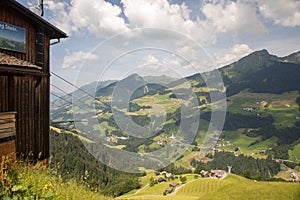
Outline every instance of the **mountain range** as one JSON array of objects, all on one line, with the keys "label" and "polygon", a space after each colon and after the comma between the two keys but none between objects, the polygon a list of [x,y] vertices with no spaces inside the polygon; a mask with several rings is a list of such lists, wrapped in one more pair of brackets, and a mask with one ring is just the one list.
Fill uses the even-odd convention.
[{"label": "mountain range", "polygon": [[[196,135],[193,141],[194,149],[175,161],[176,165],[189,168],[191,160],[197,157],[197,148],[200,150],[210,123],[212,103],[211,96],[226,97],[227,108],[223,131],[214,148],[231,152],[248,155],[258,158],[265,158],[269,155],[276,159],[283,159],[298,163],[300,162],[300,115],[299,111],[300,101],[300,51],[285,57],[279,57],[269,54],[267,50],[260,50],[252,53],[231,64],[218,69],[224,84],[209,85],[205,84],[209,79],[213,80],[215,75],[214,71],[196,74],[180,79],[175,79],[167,76],[153,77],[142,77],[137,74],[133,74],[122,80],[103,83],[94,83],[83,87],[84,92],[78,90],[73,93],[63,97],[66,101],[59,99],[52,102],[51,117],[53,122],[62,122],[59,126],[80,133],[84,136],[73,124],[64,124],[63,121],[72,120],[74,109],[78,108],[77,117],[85,119],[88,106],[95,103],[98,125],[88,124],[91,122],[84,122],[86,126],[93,125],[93,133],[98,133],[107,141],[107,145],[113,148],[121,148],[127,151],[142,153],[149,153],[163,148],[168,142],[180,129],[181,115],[180,110],[183,106],[190,106],[189,101],[195,94],[200,112],[199,124]],[[154,124],[158,127],[163,127],[158,133],[147,138],[140,138],[134,137],[129,133],[118,126],[113,115],[113,110],[116,110],[140,126],[148,126],[151,122],[152,117],[158,113],[161,108],[165,108],[165,121],[161,124]],[[68,102],[72,101],[71,95],[73,95],[74,108]],[[94,92],[95,100],[89,96]],[[118,99],[111,104],[113,98]]]}]

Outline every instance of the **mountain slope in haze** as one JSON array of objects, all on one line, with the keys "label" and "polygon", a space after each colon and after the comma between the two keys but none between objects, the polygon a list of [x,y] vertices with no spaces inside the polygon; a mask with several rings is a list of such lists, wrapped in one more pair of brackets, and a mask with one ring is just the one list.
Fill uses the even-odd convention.
[{"label": "mountain slope in haze", "polygon": [[286,62],[298,64],[300,64],[300,51],[293,53],[290,55],[280,58],[281,61]]},{"label": "mountain slope in haze", "polygon": [[[263,50],[252,53],[236,62],[224,67],[220,69],[223,79],[229,80],[231,82],[227,83],[227,97],[238,93],[243,90],[248,89],[252,92],[265,93],[270,93],[279,94],[284,92],[293,91],[297,90],[300,91],[300,86],[299,82],[300,70],[299,64],[291,62],[287,62],[288,58],[294,58],[297,54],[289,56],[285,58],[280,58],[269,54],[267,50]],[[282,62],[283,59],[286,61]]]},{"label": "mountain slope in haze", "polygon": [[165,84],[165,85],[170,83],[174,81],[175,80],[177,79],[175,78],[164,75],[159,75],[161,76],[144,76],[143,78],[146,82],[150,83]]},{"label": "mountain slope in haze", "polygon": [[[299,82],[300,70],[299,63],[300,53],[298,52],[282,58],[269,54],[268,50],[262,49],[264,50],[257,51],[250,54],[233,63],[218,69],[222,78],[224,84],[226,88],[226,95],[231,96],[247,89],[252,92],[263,93],[269,93],[278,94],[290,91],[300,91],[300,86]],[[211,72],[205,72],[202,74],[195,74],[184,79],[178,80],[171,83],[170,86],[174,87],[188,80],[192,82],[197,82],[192,87],[204,87],[207,85],[202,77],[212,77],[217,73]]]},{"label": "mountain slope in haze", "polygon": [[[248,55],[238,61],[219,69],[225,88],[215,85],[208,87],[202,77],[214,78],[214,72],[206,72],[202,75],[197,74],[162,85],[149,83],[147,79],[135,74],[117,82],[113,82],[105,87],[97,89],[96,97],[107,104],[96,102],[98,126],[93,127],[95,132],[102,132],[111,147],[116,148],[122,148],[127,151],[143,153],[148,153],[164,148],[164,144],[172,141],[172,137],[180,130],[181,116],[181,108],[189,105],[190,96],[185,95],[193,92],[196,96],[201,111],[200,124],[197,134],[193,142],[194,147],[181,159],[176,161],[177,166],[190,167],[189,163],[198,152],[204,139],[210,123],[211,109],[211,93],[221,96],[226,94],[228,107],[223,132],[216,148],[234,153],[236,149],[238,153],[260,158],[265,158],[269,155],[276,159],[288,159],[294,162],[300,163],[300,156],[295,149],[300,142],[300,114],[299,110],[300,104],[300,66],[297,62],[297,53],[281,58],[269,54],[267,50],[261,50]],[[143,126],[151,124],[151,114],[164,109],[166,113],[166,120],[163,124],[163,128],[154,136],[147,138],[136,138],[120,129],[114,119],[110,104],[113,92],[121,98],[131,93],[128,110],[122,109],[125,115],[130,117],[136,123]],[[72,108],[60,99],[55,102],[56,107],[52,111],[52,120],[72,118]],[[74,129],[73,124],[67,128]],[[64,110],[58,105],[65,106]],[[90,105],[90,100],[85,102]],[[82,119],[85,116],[83,112]]]},{"label": "mountain slope in haze", "polygon": [[[115,95],[125,96],[130,95],[130,99],[132,100],[140,97],[148,93],[159,90],[164,87],[161,84],[155,83],[162,78],[158,78],[156,79],[152,77],[146,77],[145,79],[137,74],[132,74],[124,79],[114,82],[110,84],[106,87],[101,88],[96,91],[96,95],[97,97],[106,96],[111,96],[117,87],[118,94],[116,93]],[[168,81],[173,79],[169,78],[165,81],[170,82]]]},{"label": "mountain slope in haze", "polygon": [[239,82],[240,81],[246,76],[253,73],[257,72],[271,65],[272,63],[273,62],[278,60],[277,56],[270,55],[267,50],[263,50],[254,52],[229,65],[223,67],[219,69],[223,76],[227,76],[231,81],[233,83]]}]

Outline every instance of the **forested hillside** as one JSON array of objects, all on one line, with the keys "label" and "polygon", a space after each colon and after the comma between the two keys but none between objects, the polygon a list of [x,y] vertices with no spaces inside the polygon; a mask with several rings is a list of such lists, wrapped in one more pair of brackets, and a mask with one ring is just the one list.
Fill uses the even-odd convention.
[{"label": "forested hillside", "polygon": [[[293,165],[296,169],[300,161],[299,145],[300,141],[300,66],[298,60],[299,52],[282,58],[270,54],[265,50],[253,53],[229,65],[219,69],[225,87],[223,88],[218,85],[208,87],[204,80],[215,74],[208,71],[201,75],[197,74],[181,79],[176,80],[169,78],[162,84],[157,83],[161,78],[148,77],[144,78],[136,74],[131,75],[123,80],[110,82],[105,85],[98,84],[94,100],[78,89],[73,96],[74,103],[73,107],[68,102],[72,101],[71,94],[64,97],[65,101],[60,99],[53,102],[51,111],[52,125],[72,133],[72,137],[63,131],[59,134],[52,131],[51,140],[54,147],[52,167],[56,167],[64,176],[69,177],[76,175],[80,180],[86,172],[95,174],[87,178],[92,187],[96,186],[103,189],[104,193],[109,193],[117,195],[138,187],[137,177],[116,171],[109,168],[92,158],[81,143],[80,139],[87,145],[92,146],[101,141],[104,145],[104,149],[98,149],[98,151],[116,150],[120,149],[140,155],[141,166],[133,165],[131,161],[117,156],[104,158],[108,160],[119,159],[129,169],[152,165],[153,160],[143,159],[142,155],[147,155],[158,151],[179,141],[186,141],[180,134],[180,126],[182,121],[186,120],[190,122],[186,130],[191,130],[196,127],[196,134],[184,153],[177,158],[173,164],[174,169],[179,167],[189,170],[193,167],[219,168],[225,168],[225,161],[231,164],[235,173],[251,178],[270,179],[280,171],[280,166],[275,159],[284,159],[286,165]],[[211,147],[208,158],[214,160],[204,165],[199,157],[210,123],[212,112],[212,94],[218,104],[218,97],[226,96],[227,110],[223,130],[216,144]],[[156,134],[145,137],[136,137],[118,126],[113,111],[141,126],[163,127]],[[127,94],[136,85],[140,86],[130,95],[128,107],[120,103],[124,107],[116,109],[111,103],[112,97],[120,97]],[[83,127],[89,127],[88,133],[78,129],[72,121],[76,109],[76,120],[80,120]],[[88,118],[90,113],[87,111],[94,105],[96,109],[96,125]],[[159,109],[165,111],[165,121],[150,112],[158,113]],[[183,117],[182,108],[187,108],[190,112],[190,117]],[[115,187],[124,188],[117,194],[113,193]],[[85,86],[86,92],[91,93],[93,87]],[[190,102],[194,95],[197,100],[197,105]],[[201,114],[197,120],[195,112],[198,108]],[[99,135],[100,140],[88,137],[92,135]],[[212,126],[219,126],[218,122],[212,122]],[[180,152],[170,151],[172,156]],[[122,184],[126,180],[133,184]],[[118,94],[112,94],[117,90],[121,92]],[[62,168],[57,168],[60,164]],[[68,121],[72,123],[63,123]]]},{"label": "forested hillside", "polygon": [[84,184],[94,191],[99,191],[103,194],[111,196],[119,196],[131,190],[136,189],[140,187],[138,177],[143,174],[130,174],[115,170],[110,168],[103,164],[99,161],[94,158],[86,149],[79,138],[71,132],[66,131],[62,129],[55,128],[51,128],[50,136],[51,144],[51,161],[50,166],[52,170],[61,175],[64,180],[73,179],[75,178],[78,182],[80,182]]}]

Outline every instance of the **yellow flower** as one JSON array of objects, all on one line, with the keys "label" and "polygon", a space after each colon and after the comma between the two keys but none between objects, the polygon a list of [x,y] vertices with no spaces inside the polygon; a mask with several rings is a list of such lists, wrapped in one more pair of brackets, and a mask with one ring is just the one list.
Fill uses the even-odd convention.
[{"label": "yellow flower", "polygon": [[47,190],[49,190],[53,188],[53,185],[50,183],[48,183],[44,185],[44,189]]}]

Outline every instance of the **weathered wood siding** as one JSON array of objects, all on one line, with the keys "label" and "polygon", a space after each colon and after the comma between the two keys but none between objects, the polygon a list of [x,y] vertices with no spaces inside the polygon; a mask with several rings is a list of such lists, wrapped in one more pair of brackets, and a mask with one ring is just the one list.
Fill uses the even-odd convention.
[{"label": "weathered wood siding", "polygon": [[17,148],[17,152],[21,152],[26,154],[30,152],[35,152],[35,145],[36,145],[38,149],[38,144],[35,144],[35,132],[40,130],[35,130],[35,97],[36,93],[35,91],[33,77],[27,76],[23,77],[15,76],[13,78],[14,92],[13,90],[14,101],[12,105],[11,104],[11,109],[15,109],[15,110],[19,111],[18,116],[17,125],[18,129],[18,133],[16,139]]},{"label": "weathered wood siding", "polygon": [[[29,19],[21,16],[17,14],[12,10],[8,10],[3,7],[0,6],[0,21],[1,21],[14,25],[22,27],[26,29],[26,54],[22,53],[10,51],[8,51],[0,49],[0,52],[3,52],[7,54],[32,63],[38,65],[37,60],[37,47],[36,40],[37,30],[41,28],[39,26]],[[48,73],[49,71],[49,48],[50,38],[44,31],[43,33],[43,37],[44,49],[43,53],[44,57],[44,64],[43,68],[43,72]]]},{"label": "weathered wood siding", "polygon": [[0,76],[0,111],[4,112],[8,111],[8,77],[6,76]]},{"label": "weathered wood siding", "polygon": [[16,111],[16,122],[15,126],[16,130],[15,142],[18,155],[22,154],[26,156],[31,155],[35,159],[40,159],[49,158],[49,130],[50,84],[50,76],[49,71],[50,59],[49,57],[50,39],[55,39],[68,37],[64,33],[43,19],[34,14],[17,2],[12,0],[0,0],[0,21],[17,26],[22,27],[26,29],[26,53],[22,53],[0,49],[0,52],[17,58],[21,60],[29,62],[42,68],[40,69],[30,69],[25,66],[10,64],[0,64],[0,112]]},{"label": "weathered wood siding", "polygon": [[6,54],[11,55],[18,58],[22,60],[25,60],[32,63],[36,63],[36,43],[35,39],[36,31],[35,27],[31,24],[25,19],[15,13],[13,13],[13,10],[8,10],[4,8],[6,7],[0,7],[0,20],[5,22],[11,24],[22,27],[26,29],[26,54],[22,53],[9,51],[1,50],[1,52],[5,52]]},{"label": "weathered wood siding", "polygon": [[[10,156],[10,158],[15,159],[15,155],[14,152],[16,151],[15,142],[16,141],[13,140],[9,141],[0,143],[0,150],[1,148],[0,155],[0,162],[2,162],[2,156],[5,156],[10,155]],[[11,155],[9,154],[13,154]]]},{"label": "weathered wood siding", "polygon": [[16,133],[16,129],[15,122],[16,122],[15,115],[17,113],[13,112],[0,112],[0,139],[5,139],[11,137],[15,137]]},{"label": "weathered wood siding", "polygon": [[[16,112],[0,112],[0,151],[0,163],[2,160],[2,156],[5,156],[16,152],[15,138],[16,134]],[[15,156],[15,154],[13,154],[12,157],[13,159]]]},{"label": "weathered wood siding", "polygon": [[15,111],[17,112],[16,117],[16,151],[20,154],[28,155],[31,154],[36,159],[40,154],[41,159],[49,157],[49,88],[48,84],[49,76],[17,75],[0,76],[0,84],[1,89],[0,92],[0,106],[1,104],[0,112]]}]

